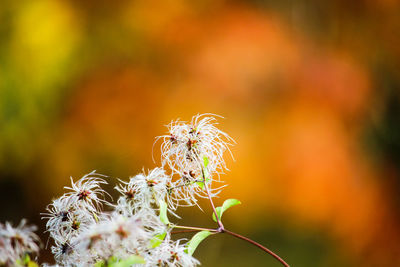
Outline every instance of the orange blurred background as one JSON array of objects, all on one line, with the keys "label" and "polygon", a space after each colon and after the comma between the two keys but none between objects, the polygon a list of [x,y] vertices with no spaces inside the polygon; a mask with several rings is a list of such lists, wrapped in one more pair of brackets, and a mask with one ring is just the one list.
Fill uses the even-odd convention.
[{"label": "orange blurred background", "polygon": [[[21,1],[3,0],[0,9],[0,202],[0,220],[17,222],[24,217],[44,228],[40,215],[52,198],[60,195],[70,176],[78,178],[94,169],[109,176],[110,191],[118,178],[126,179],[146,168],[158,166],[152,160],[153,138],[166,132],[164,125],[177,118],[188,120],[197,113],[213,113],[225,116],[220,121],[221,128],[232,136],[238,144],[232,149],[236,161],[227,159],[230,170],[223,178],[229,185],[216,202],[220,205],[225,198],[239,198],[243,204],[224,214],[225,223],[231,229],[251,237],[275,251],[293,266],[400,266],[400,3],[394,0],[274,1],[270,0],[234,1],[223,0],[205,1],[170,0],[164,1],[97,1],[55,0]],[[215,236],[201,245],[195,255],[206,266],[280,266],[271,257],[229,236]],[[212,225],[209,207],[204,203],[204,213],[194,208],[181,210],[186,222],[201,226]],[[42,252],[41,261],[52,262],[50,252]],[[41,234],[44,244],[48,235]]]}]

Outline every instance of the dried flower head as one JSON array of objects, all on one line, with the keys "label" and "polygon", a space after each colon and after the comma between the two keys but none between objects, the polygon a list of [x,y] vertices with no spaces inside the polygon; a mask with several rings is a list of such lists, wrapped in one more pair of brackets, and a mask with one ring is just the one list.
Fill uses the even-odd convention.
[{"label": "dried flower head", "polygon": [[33,232],[36,230],[36,226],[30,226],[26,224],[26,220],[24,218],[17,227],[13,227],[8,221],[6,224],[0,224],[0,266],[14,265],[17,261],[22,259],[26,254],[37,254],[39,251],[39,237]]},{"label": "dried flower head", "polygon": [[162,163],[167,165],[175,172],[181,175],[185,172],[195,171],[199,171],[204,157],[208,158],[208,165],[207,167],[209,174],[216,172],[222,173],[226,167],[223,155],[226,150],[229,151],[229,146],[233,145],[234,141],[231,137],[217,128],[216,115],[209,114],[195,115],[189,123],[177,120],[171,122],[168,126],[169,134],[161,136],[156,139],[163,139],[161,147]]},{"label": "dried flower head", "polygon": [[106,260],[113,256],[121,259],[129,257],[129,255],[136,255],[143,251],[144,244],[147,244],[150,234],[144,230],[140,217],[134,216],[128,218],[116,213],[114,213],[109,216],[98,223],[91,225],[91,227],[81,234],[81,235],[76,241],[76,245],[79,256],[82,259],[88,264],[93,264],[99,260]]},{"label": "dried flower head", "polygon": [[105,204],[109,203],[104,199],[105,195],[110,195],[101,188],[101,184],[107,184],[107,182],[102,178],[106,177],[93,171],[91,173],[87,174],[80,179],[76,183],[71,176],[71,187],[63,187],[71,191],[64,194],[64,197],[71,197],[73,204],[78,207],[82,207],[86,208],[91,211],[95,212],[101,209],[102,204],[107,203]]},{"label": "dried flower head", "polygon": [[185,252],[186,248],[186,245],[179,242],[182,240],[174,241],[169,239],[165,239],[163,243],[152,251],[145,257],[146,261],[146,266],[150,267],[153,266],[183,267],[189,267],[196,266],[200,264],[200,262],[192,256]]},{"label": "dried flower head", "polygon": [[231,154],[229,147],[234,144],[234,140],[228,135],[217,128],[216,115],[208,114],[194,116],[189,124],[179,120],[173,121],[167,126],[169,131],[167,135],[160,136],[156,138],[156,143],[159,139],[163,140],[161,147],[162,166],[168,166],[172,171],[172,175],[179,177],[169,185],[171,196],[171,202],[181,206],[188,206],[197,205],[197,198],[207,197],[207,192],[203,189],[206,182],[212,197],[217,196],[224,186],[216,187],[213,182],[220,182],[220,174],[227,170],[223,155],[227,151]]},{"label": "dried flower head", "polygon": [[121,196],[118,201],[117,209],[121,210],[124,214],[133,214],[143,209],[148,210],[152,210],[153,208],[158,206],[159,202],[167,197],[167,185],[171,179],[162,168],[156,168],[150,171],[149,171],[147,175],[144,172],[133,177],[128,182],[120,181],[122,183],[114,188],[121,194]]}]

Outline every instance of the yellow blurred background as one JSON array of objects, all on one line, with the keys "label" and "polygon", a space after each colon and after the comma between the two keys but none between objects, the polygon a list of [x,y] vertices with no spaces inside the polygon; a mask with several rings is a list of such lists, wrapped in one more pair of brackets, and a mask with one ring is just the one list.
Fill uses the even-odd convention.
[{"label": "yellow blurred background", "polygon": [[[23,217],[45,229],[39,214],[53,198],[61,194],[70,177],[78,178],[93,170],[110,176],[110,191],[118,178],[125,179],[160,163],[152,161],[153,138],[166,132],[164,125],[177,118],[188,120],[197,113],[213,113],[225,116],[219,123],[238,143],[233,149],[235,161],[227,159],[230,170],[223,178],[229,185],[217,201],[217,206],[226,198],[239,198],[243,204],[224,214],[225,224],[231,229],[251,237],[273,250],[293,266],[400,266],[400,2],[395,0],[320,1],[314,0],[269,0],[231,1],[225,0],[105,1],[51,0],[23,1],[3,0],[0,9],[0,220],[17,222]],[[270,257],[240,241],[227,236],[215,236],[201,244],[195,255],[206,266],[281,266]],[[209,207],[204,203],[204,213],[195,208],[181,210],[186,222],[199,226],[212,225]],[[42,252],[41,261],[52,262],[50,252]],[[44,244],[48,235],[41,234]]]}]

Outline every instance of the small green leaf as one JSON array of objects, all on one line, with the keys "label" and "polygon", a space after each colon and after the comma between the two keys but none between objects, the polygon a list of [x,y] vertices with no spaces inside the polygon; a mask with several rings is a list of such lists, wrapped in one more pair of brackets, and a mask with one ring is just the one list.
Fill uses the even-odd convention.
[{"label": "small green leaf", "polygon": [[32,261],[30,261],[27,263],[27,267],[39,267],[39,266],[36,262]]},{"label": "small green leaf", "polygon": [[[196,186],[199,186],[203,191],[205,188],[204,182],[200,181],[195,183],[198,185]],[[206,178],[206,183],[208,183],[212,180],[210,178]]]},{"label": "small green leaf", "polygon": [[27,254],[26,254],[23,260],[24,264],[28,264],[31,260],[29,255]]},{"label": "small green leaf", "polygon": [[161,222],[163,222],[165,224],[169,224],[169,222],[167,214],[167,203],[166,205],[165,201],[161,200],[159,202],[160,209],[160,213],[159,215]]},{"label": "small green leaf", "polygon": [[[222,214],[221,211],[221,207],[216,207],[216,209],[215,209],[217,214],[220,219],[221,219]],[[213,211],[212,216],[213,219],[216,223],[217,221],[217,220],[214,212]]]},{"label": "small green leaf", "polygon": [[164,233],[158,234],[153,237],[150,241],[149,248],[154,248],[159,246],[163,241],[166,236],[167,233],[165,231]]},{"label": "small green leaf", "polygon": [[204,183],[202,182],[196,182],[197,185],[203,190],[204,190]]},{"label": "small green leaf", "polygon": [[204,156],[203,157],[204,168],[207,168],[209,163],[209,161],[208,157]]},{"label": "small green leaf", "polygon": [[119,259],[115,256],[111,256],[107,261],[108,265],[112,266],[113,265],[117,263],[118,261],[119,263]]},{"label": "small green leaf", "polygon": [[[231,207],[242,203],[239,200],[235,199],[228,199],[226,200],[225,200],[222,206],[216,208],[216,212],[219,218],[220,220],[222,216],[222,215],[225,211]],[[217,220],[214,213],[212,215],[214,221],[217,222]]]},{"label": "small green leaf", "polygon": [[105,266],[104,261],[100,260],[101,261],[97,261],[94,265],[94,267],[104,267]]},{"label": "small green leaf", "polygon": [[202,169],[202,173],[205,179],[206,177],[206,180],[209,176],[208,168],[207,168],[209,164],[209,160],[208,157],[204,156],[203,157],[203,165],[204,167]]},{"label": "small green leaf", "polygon": [[95,212],[92,212],[94,218],[96,222],[99,222],[99,219]]},{"label": "small green leaf", "polygon": [[123,260],[121,260],[113,264],[112,263],[112,267],[129,267],[133,265],[134,264],[144,264],[145,262],[144,258],[140,256],[136,255],[132,255],[127,258]]},{"label": "small green leaf", "polygon": [[18,265],[30,267],[38,267],[38,264],[30,259],[30,257],[27,253],[23,258],[16,260],[16,264]]},{"label": "small green leaf", "polygon": [[187,247],[185,251],[185,252],[190,255],[193,255],[197,247],[200,243],[202,241],[210,235],[213,234],[209,231],[202,231],[197,233],[192,237],[192,239],[187,243]]}]

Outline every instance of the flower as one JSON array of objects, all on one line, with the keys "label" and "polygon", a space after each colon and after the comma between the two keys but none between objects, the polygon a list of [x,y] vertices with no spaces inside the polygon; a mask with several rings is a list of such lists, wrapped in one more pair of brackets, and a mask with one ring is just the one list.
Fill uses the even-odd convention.
[{"label": "flower", "polygon": [[197,205],[197,197],[208,197],[206,190],[204,190],[205,183],[209,190],[212,197],[217,196],[224,186],[213,188],[213,182],[220,182],[219,176],[227,169],[223,156],[226,150],[232,155],[229,147],[234,144],[234,140],[228,135],[217,128],[216,115],[208,114],[194,116],[190,123],[183,122],[179,120],[173,121],[168,125],[169,134],[157,137],[156,140],[162,139],[161,150],[162,162],[163,166],[168,166],[172,171],[173,175],[178,176],[177,180],[172,183],[171,190],[171,199],[179,204],[179,206],[188,206]]},{"label": "flower", "polygon": [[162,242],[160,246],[156,247],[154,250],[150,251],[145,258],[146,262],[145,266],[149,267],[156,266],[181,267],[190,267],[199,265],[201,263],[196,259],[190,255],[185,252],[186,248],[185,244],[180,244],[181,240],[175,241],[167,239]]},{"label": "flower", "polygon": [[163,201],[167,197],[167,185],[171,179],[162,168],[156,168],[150,171],[149,171],[147,175],[144,172],[131,178],[128,183],[120,180],[121,184],[120,184],[114,188],[122,195],[118,200],[117,210],[120,210],[124,214],[133,214],[144,209],[150,210],[159,205],[159,201]]},{"label": "flower", "polygon": [[56,240],[64,240],[65,238],[70,239],[78,235],[81,230],[86,228],[91,224],[95,223],[96,219],[93,213],[83,208],[78,208],[74,205],[73,200],[69,197],[63,196],[53,201],[47,208],[48,213],[42,213],[43,216],[42,219],[47,219],[46,228],[52,238]]},{"label": "flower", "polygon": [[[223,155],[226,150],[230,151],[229,146],[233,145],[234,141],[229,135],[223,132],[216,127],[217,123],[215,117],[216,115],[203,114],[194,116],[189,124],[178,120],[172,122],[167,126],[170,134],[161,136],[156,139],[163,139],[161,147],[162,161],[163,165],[167,165],[175,172],[179,174],[192,171],[203,171],[205,167],[209,173],[218,172],[222,172],[226,167]],[[203,162],[203,158],[207,158],[208,166],[204,166]]]},{"label": "flower", "polygon": [[39,237],[33,232],[36,230],[36,226],[30,226],[26,225],[26,221],[24,218],[17,227],[13,227],[8,221],[5,225],[0,223],[0,265],[5,265],[10,264],[14,265],[16,261],[20,260],[27,254],[33,253],[36,254],[39,252]]},{"label": "flower", "polygon": [[71,197],[73,202],[75,206],[80,207],[84,207],[93,212],[99,211],[103,203],[109,204],[104,198],[105,194],[110,195],[102,189],[100,185],[103,184],[108,184],[105,180],[99,177],[106,177],[93,171],[90,173],[85,175],[80,179],[75,184],[71,176],[71,187],[63,187],[71,191],[64,194],[64,197]]},{"label": "flower", "polygon": [[55,244],[51,248],[51,252],[52,252],[57,263],[58,264],[65,266],[70,266],[81,262],[79,258],[75,252],[75,249],[68,239],[62,240],[61,241],[61,238],[55,240]]},{"label": "flower", "polygon": [[54,242],[54,245],[51,249],[58,264],[69,265],[75,262],[83,262],[75,248],[77,241],[82,233],[100,220],[103,216],[101,209],[103,203],[110,204],[103,198],[107,193],[99,186],[107,182],[100,178],[105,176],[96,173],[93,171],[74,183],[71,177],[71,187],[64,187],[70,191],[58,198],[54,200],[51,204],[47,206],[47,213],[43,213],[42,219],[47,219],[46,228]]},{"label": "flower", "polygon": [[88,264],[92,264],[99,260],[106,260],[113,256],[122,259],[134,254],[139,254],[145,248],[150,236],[143,228],[140,218],[136,216],[133,216],[128,218],[113,212],[112,214],[100,222],[92,225],[89,229],[82,233],[76,241],[76,246],[81,259],[85,259]]},{"label": "flower", "polygon": [[[63,187],[69,191],[53,201],[47,208],[47,212],[42,214],[42,219],[47,219],[46,228],[54,242],[51,250],[55,257],[57,264],[63,266],[90,266],[122,261],[135,255],[146,260],[141,266],[192,267],[201,263],[186,252],[187,246],[180,240],[175,241],[171,239],[171,230],[175,227],[166,217],[166,210],[178,217],[174,212],[178,206],[189,206],[196,205],[199,197],[216,197],[223,187],[216,187],[214,182],[220,182],[219,176],[227,169],[224,160],[224,154],[234,142],[228,135],[218,129],[214,114],[195,115],[189,123],[174,121],[168,125],[169,134],[156,138],[164,140],[161,146],[162,166],[140,173],[126,181],[121,181],[115,188],[120,194],[116,204],[111,204],[104,199],[107,194],[100,186],[106,183],[103,176],[93,171],[75,182],[71,179],[71,187]],[[114,210],[107,212],[101,210],[105,203]],[[172,172],[167,174],[166,169]]]}]

